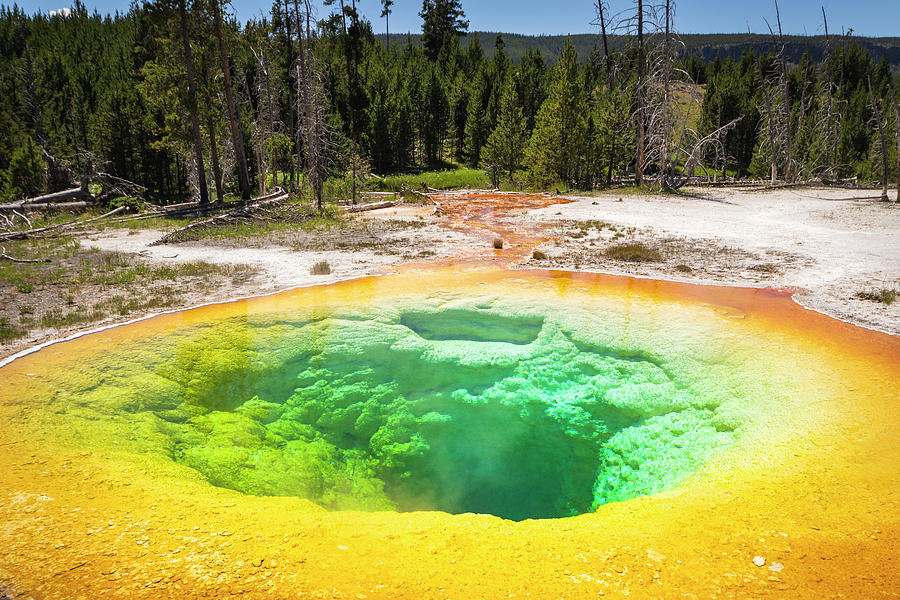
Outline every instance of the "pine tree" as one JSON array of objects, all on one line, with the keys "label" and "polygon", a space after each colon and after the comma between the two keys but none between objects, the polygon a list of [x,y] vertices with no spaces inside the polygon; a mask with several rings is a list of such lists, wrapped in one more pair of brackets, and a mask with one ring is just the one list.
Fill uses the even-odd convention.
[{"label": "pine tree", "polygon": [[537,114],[534,131],[526,148],[523,163],[529,171],[529,178],[533,186],[544,187],[558,180],[571,186],[577,163],[586,150],[587,133],[586,108],[583,91],[578,88],[578,76],[577,53],[568,38],[566,44],[554,69],[548,95]]},{"label": "pine tree", "polygon": [[41,154],[41,148],[28,136],[22,145],[13,152],[9,160],[9,166],[7,170],[0,173],[0,195],[8,200],[17,200],[23,197],[36,195],[44,190],[46,169],[47,165]]},{"label": "pine tree", "polygon": [[518,104],[518,97],[514,83],[510,77],[503,88],[500,104],[500,111],[497,125],[491,133],[482,152],[481,159],[482,166],[490,173],[493,185],[498,188],[500,179],[505,173],[506,179],[512,181],[522,159],[522,155],[526,141],[525,123],[522,109]]},{"label": "pine tree", "polygon": [[381,0],[382,7],[382,11],[380,16],[385,18],[386,28],[386,46],[390,46],[389,16],[392,11],[391,7],[393,6],[395,0]]},{"label": "pine tree", "polygon": [[438,163],[442,153],[449,115],[449,107],[445,91],[437,68],[432,65],[427,74],[424,90],[423,100],[425,119],[423,124],[424,132],[423,137],[426,163],[433,165]]},{"label": "pine tree", "polygon": [[465,15],[462,9],[460,0],[423,0],[422,8],[419,15],[423,20],[422,33],[422,42],[425,48],[426,54],[431,61],[436,60],[445,41],[448,36],[460,36],[468,30],[469,22],[464,19]]},{"label": "pine tree", "polygon": [[520,62],[518,71],[517,86],[519,97],[519,102],[523,109],[523,114],[526,120],[526,130],[530,136],[534,128],[535,118],[540,107],[546,97],[547,85],[547,69],[542,54],[536,48],[527,49]]},{"label": "pine tree", "polygon": [[481,150],[486,140],[489,130],[485,108],[485,97],[489,89],[483,67],[470,83],[465,130],[465,138],[464,151],[467,163],[473,167],[479,164]]}]

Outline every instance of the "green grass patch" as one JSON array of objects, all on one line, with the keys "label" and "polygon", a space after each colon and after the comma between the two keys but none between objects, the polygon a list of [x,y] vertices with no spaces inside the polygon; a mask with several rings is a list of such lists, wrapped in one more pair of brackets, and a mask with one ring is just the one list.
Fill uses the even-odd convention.
[{"label": "green grass patch", "polygon": [[70,312],[66,312],[61,309],[53,309],[46,312],[40,319],[40,323],[43,327],[50,328],[56,328],[71,327],[77,325],[98,321],[106,317],[106,315],[103,311],[96,309],[90,312],[81,310],[77,310]]},{"label": "green grass patch", "polygon": [[890,305],[897,299],[898,291],[894,289],[884,288],[877,290],[869,290],[856,293],[856,298],[880,303],[886,305]]},{"label": "green grass patch", "polygon": [[105,223],[98,226],[98,229],[110,228],[111,229],[128,229],[132,230],[151,229],[173,229],[185,226],[189,223],[191,219],[185,218],[165,217],[161,216],[147,219],[131,219],[118,222]]},{"label": "green grass patch", "polygon": [[606,257],[616,260],[627,262],[657,262],[661,260],[661,254],[656,250],[639,242],[632,242],[608,247],[604,253]]},{"label": "green grass patch", "polygon": [[428,187],[442,190],[462,188],[490,188],[490,181],[481,169],[461,168],[406,174],[389,175],[380,180],[372,179],[372,188],[378,191],[385,191],[400,192],[405,186],[419,191],[424,184]]},{"label": "green grass patch", "polygon": [[6,343],[15,340],[24,336],[27,331],[20,326],[13,323],[6,317],[0,317],[0,343]]},{"label": "green grass patch", "polygon": [[117,295],[102,301],[94,307],[95,314],[108,311],[115,314],[122,315],[154,309],[169,307],[178,304],[178,293],[173,289],[166,286],[161,286],[150,289],[146,294],[135,297]]}]

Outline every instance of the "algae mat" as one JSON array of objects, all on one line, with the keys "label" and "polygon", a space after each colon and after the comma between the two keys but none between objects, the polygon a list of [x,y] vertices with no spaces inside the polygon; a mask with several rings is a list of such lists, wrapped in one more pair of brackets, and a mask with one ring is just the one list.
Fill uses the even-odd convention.
[{"label": "algae mat", "polygon": [[0,369],[0,591],[11,597],[58,598],[137,597],[355,598],[644,597],[888,597],[897,595],[899,443],[895,415],[900,391],[900,341],[807,312],[778,291],[697,286],[568,272],[411,268],[398,275],[364,279],[165,315],[52,345]]}]

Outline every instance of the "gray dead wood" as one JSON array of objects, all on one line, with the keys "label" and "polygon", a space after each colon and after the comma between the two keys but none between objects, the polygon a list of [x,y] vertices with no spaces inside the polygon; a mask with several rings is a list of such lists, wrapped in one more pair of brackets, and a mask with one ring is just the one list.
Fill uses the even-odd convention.
[{"label": "gray dead wood", "polygon": [[354,213],[374,210],[391,207],[396,205],[397,201],[386,201],[382,202],[377,202],[350,206],[345,209],[347,213]]},{"label": "gray dead wood", "polygon": [[75,220],[60,224],[22,231],[10,232],[0,234],[0,240],[17,239],[25,239],[31,237],[35,237],[49,235],[53,235],[89,224],[112,216],[120,213],[128,208],[123,206],[115,209],[97,217],[84,220]]},{"label": "gray dead wood", "polygon": [[86,207],[86,202],[94,199],[93,195],[79,187],[44,195],[21,200],[21,201],[0,205],[0,210],[10,211],[26,209],[31,210],[37,210],[48,207],[53,208],[60,203],[79,204]]},{"label": "gray dead wood", "polygon": [[268,205],[274,204],[282,201],[288,198],[288,194],[279,189],[278,194],[265,196],[253,201],[243,203],[238,207],[224,214],[218,215],[188,224],[169,233],[149,245],[153,246],[160,245],[176,242],[186,233],[204,227],[226,221],[231,219],[250,216],[253,211]]},{"label": "gray dead wood", "polygon": [[21,259],[13,257],[7,254],[5,247],[2,247],[0,253],[0,259],[5,259],[17,263],[36,263],[51,262],[50,259]]}]

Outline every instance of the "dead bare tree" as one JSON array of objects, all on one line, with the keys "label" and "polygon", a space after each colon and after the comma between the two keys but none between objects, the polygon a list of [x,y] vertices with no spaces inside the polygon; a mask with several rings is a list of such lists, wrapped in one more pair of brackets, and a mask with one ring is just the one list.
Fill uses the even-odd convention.
[{"label": "dead bare tree", "polygon": [[251,194],[246,160],[240,128],[239,116],[237,112],[232,81],[230,64],[223,29],[223,21],[221,11],[220,0],[213,0],[212,4],[214,13],[214,29],[219,48],[219,56],[224,79],[224,88],[232,140],[238,170],[239,188],[241,192],[242,199],[247,200],[251,198]]},{"label": "dead bare tree", "polygon": [[250,48],[256,60],[256,90],[258,98],[256,116],[253,124],[254,134],[254,146],[257,157],[257,161],[259,176],[259,193],[264,195],[267,185],[267,176],[270,169],[270,158],[267,151],[267,142],[280,128],[280,122],[276,119],[274,84],[270,71],[270,65],[263,41],[258,48]]},{"label": "dead bare tree", "polygon": [[629,45],[634,49],[636,56],[636,79],[634,89],[632,116],[636,139],[635,163],[635,185],[643,185],[645,162],[646,107],[643,95],[645,88],[645,54],[646,50],[644,33],[646,16],[654,16],[659,5],[639,0],[634,0],[634,5],[632,9],[618,13],[615,18],[616,24],[613,29],[617,34],[627,36]]},{"label": "dead bare tree", "polygon": [[777,181],[778,171],[778,153],[776,141],[776,133],[778,126],[776,123],[776,116],[773,107],[772,91],[766,74],[763,69],[761,59],[757,58],[756,60],[759,73],[761,87],[763,94],[763,106],[765,111],[760,122],[760,136],[768,141],[768,150],[770,166],[770,178],[772,185]]},{"label": "dead bare tree", "polygon": [[[616,87],[616,70],[611,60],[609,49],[608,31],[611,26],[608,2],[604,0],[596,0],[595,12],[596,17],[592,24],[600,27],[602,37],[606,78],[607,94],[611,95]],[[618,137],[618,131],[614,131],[609,137],[609,144],[607,150],[607,163],[606,186],[611,185],[612,179],[613,167],[616,160],[616,144]],[[614,124],[613,129],[618,130],[618,120]]]},{"label": "dead bare tree", "polygon": [[317,208],[322,209],[324,185],[329,170],[331,133],[327,124],[328,101],[321,72],[318,67],[316,59],[312,52],[313,34],[311,24],[311,8],[309,0],[304,0],[306,32],[301,53],[302,59],[295,64],[297,98],[300,109],[299,136],[302,140],[307,169],[307,181],[315,199]]},{"label": "dead bare tree", "polygon": [[641,186],[643,182],[644,158],[644,152],[645,116],[643,112],[643,99],[640,91],[643,87],[644,81],[644,9],[642,0],[636,0],[637,4],[637,35],[638,41],[637,74],[637,88],[636,101],[639,108],[636,121],[637,148],[636,157],[636,185]]},{"label": "dead bare tree", "polygon": [[884,128],[884,122],[878,101],[874,94],[870,77],[867,77],[867,83],[871,107],[873,114],[873,119],[878,135],[882,170],[881,177],[882,190],[881,199],[887,202],[888,198],[887,192],[889,167],[886,138]]},{"label": "dead bare tree", "polygon": [[789,183],[793,182],[792,133],[791,106],[787,72],[787,63],[785,57],[785,46],[780,16],[780,10],[776,0],[775,5],[776,11],[777,35],[766,19],[776,52],[775,69],[770,73],[768,78],[763,78],[763,85],[771,88],[767,94],[767,99],[769,118],[766,124],[769,129],[768,134],[773,143],[772,145],[775,152],[771,157],[773,169],[773,183],[777,172],[776,166],[780,161],[780,169],[782,178]]},{"label": "dead bare tree", "polygon": [[[703,157],[709,154],[724,156],[724,136],[735,126],[739,119],[734,120],[703,136],[689,126],[686,118],[676,118],[676,95],[673,88],[679,83],[678,95],[682,98],[686,96],[699,112],[702,98],[697,86],[691,85],[689,73],[677,67],[678,53],[685,46],[674,32],[672,26],[675,9],[675,0],[664,0],[661,4],[652,5],[648,14],[655,18],[651,23],[646,78],[641,96],[642,102],[641,108],[646,124],[646,165],[656,164],[658,168],[658,180],[661,190],[673,190],[683,186],[691,176]],[[681,165],[680,173],[677,172],[677,165]]]},{"label": "dead bare tree", "polygon": [[[221,203],[224,199],[224,189],[223,174],[219,158],[215,112],[212,99],[214,95],[209,89],[204,93],[206,126],[209,138],[210,158],[213,174],[213,181],[216,192],[216,202]],[[209,83],[209,68],[207,60],[201,60],[201,77],[204,83]]]},{"label": "dead bare tree", "polygon": [[180,0],[178,10],[186,76],[188,88],[187,108],[189,113],[191,126],[194,160],[201,205],[209,202],[208,192],[202,150],[202,139],[199,122],[197,96],[195,79],[193,53],[191,45],[187,12],[186,0]]},{"label": "dead bare tree", "polygon": [[825,39],[825,53],[822,63],[824,77],[819,90],[819,98],[818,113],[815,122],[815,130],[819,137],[821,156],[817,158],[818,162],[814,167],[815,174],[819,176],[824,180],[837,178],[837,167],[836,162],[838,144],[840,136],[841,118],[842,112],[839,107],[839,102],[836,98],[837,85],[832,79],[831,74],[827,67],[831,53],[831,39],[829,35],[826,12],[823,6],[822,11]]},{"label": "dead bare tree", "polygon": [[896,201],[900,203],[900,98],[895,98],[893,102],[895,117],[895,132],[897,156],[897,194]]}]

